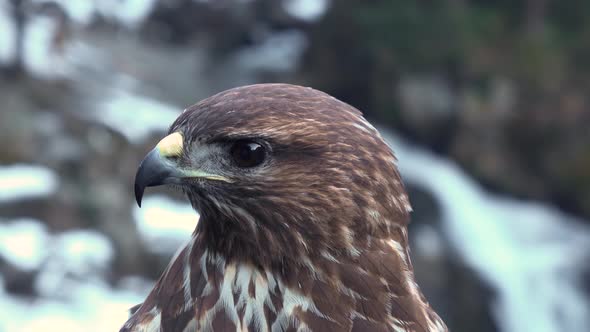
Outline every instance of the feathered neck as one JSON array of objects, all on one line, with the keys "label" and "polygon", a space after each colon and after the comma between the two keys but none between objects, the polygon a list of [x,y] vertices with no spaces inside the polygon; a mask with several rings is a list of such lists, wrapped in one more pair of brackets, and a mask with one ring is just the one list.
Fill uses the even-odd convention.
[{"label": "feathered neck", "polygon": [[[144,303],[129,321],[129,326],[155,324],[162,325],[162,331],[184,331],[176,326],[191,326],[200,331],[220,331],[247,328],[254,331],[269,331],[280,327],[285,329],[307,327],[314,331],[333,330],[348,330],[359,325],[368,330],[400,331],[445,331],[444,324],[425,302],[415,283],[406,250],[399,245],[401,239],[382,239],[374,238],[356,255],[344,257],[325,255],[311,259],[305,259],[299,265],[300,269],[287,274],[255,266],[247,262],[227,259],[218,253],[209,250],[201,234],[197,231],[192,239],[176,256]],[[398,236],[405,238],[405,231],[400,229]]]}]

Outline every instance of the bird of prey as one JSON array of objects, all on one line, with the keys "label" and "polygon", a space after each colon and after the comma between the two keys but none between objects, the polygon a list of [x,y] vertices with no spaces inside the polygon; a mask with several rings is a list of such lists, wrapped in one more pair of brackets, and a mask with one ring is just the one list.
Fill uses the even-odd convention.
[{"label": "bird of prey", "polygon": [[164,332],[205,331],[447,331],[446,326],[428,304],[415,282],[409,253],[407,229],[411,207],[397,168],[394,154],[374,127],[368,123],[357,109],[322,92],[309,88],[285,84],[260,84],[231,89],[208,98],[186,109],[171,126],[169,132],[145,158],[138,169],[135,181],[135,194],[139,205],[146,187],[169,184],[182,190],[201,217],[190,240],[175,256],[143,303],[135,307],[121,331],[160,331]]}]

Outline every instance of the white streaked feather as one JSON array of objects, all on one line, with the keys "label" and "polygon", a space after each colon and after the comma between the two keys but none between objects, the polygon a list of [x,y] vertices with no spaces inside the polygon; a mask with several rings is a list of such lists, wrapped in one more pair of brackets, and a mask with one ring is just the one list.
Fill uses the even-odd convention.
[{"label": "white streaked feather", "polygon": [[195,237],[191,237],[191,239],[186,247],[186,252],[184,257],[183,276],[183,285],[185,304],[185,310],[191,307],[193,302],[191,292],[191,270],[190,259],[194,243],[195,243]]},{"label": "white streaked feather", "polygon": [[192,318],[184,329],[183,332],[196,332],[197,330],[197,322],[196,318]]}]

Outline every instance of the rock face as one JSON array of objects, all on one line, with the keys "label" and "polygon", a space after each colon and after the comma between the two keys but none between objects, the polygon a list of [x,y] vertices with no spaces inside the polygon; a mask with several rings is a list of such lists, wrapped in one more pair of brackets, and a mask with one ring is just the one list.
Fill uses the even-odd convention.
[{"label": "rock face", "polygon": [[[114,255],[97,270],[105,288],[123,285],[130,275],[142,275],[155,280],[167,263],[174,244],[151,248],[144,235],[150,221],[133,209],[132,182],[139,159],[153,146],[182,108],[213,93],[238,85],[267,81],[290,82],[319,88],[363,110],[373,123],[390,127],[440,155],[453,160],[488,189],[513,196],[546,202],[590,221],[590,124],[588,56],[590,45],[582,35],[590,29],[590,21],[583,15],[589,8],[585,2],[528,1],[523,6],[484,5],[463,1],[433,2],[333,1],[275,0],[231,1],[146,1],[135,9],[128,2],[100,8],[38,2],[28,5],[0,0],[0,39],[8,42],[0,47],[0,165],[24,164],[45,167],[55,176],[54,188],[45,194],[0,201],[0,225],[27,217],[41,223],[48,240],[72,230],[96,230],[111,242]],[[435,194],[409,183],[414,212],[410,233],[417,278],[431,302],[453,331],[496,331],[499,327],[493,315],[498,291],[463,259],[442,227],[443,213]],[[10,259],[0,257],[0,282],[8,293],[31,297],[45,296],[35,284],[47,279],[48,260],[31,269],[15,265]],[[176,200],[154,198],[176,207],[183,198],[168,191],[160,191]],[[588,271],[581,282],[589,286]]]}]

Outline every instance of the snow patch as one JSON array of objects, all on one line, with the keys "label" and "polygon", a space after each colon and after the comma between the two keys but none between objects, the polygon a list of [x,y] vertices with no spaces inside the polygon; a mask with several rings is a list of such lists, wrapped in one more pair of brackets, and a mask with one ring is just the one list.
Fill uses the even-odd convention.
[{"label": "snow patch", "polygon": [[46,248],[50,237],[45,227],[39,221],[32,219],[18,219],[13,221],[0,223],[0,256],[11,264],[25,271],[31,271],[39,268],[47,256]]},{"label": "snow patch", "polygon": [[106,18],[119,22],[130,28],[138,28],[140,25],[147,17],[151,13],[157,2],[157,0],[101,0],[95,2],[99,13]]},{"label": "snow patch", "polygon": [[35,285],[41,296],[33,301],[29,298],[20,297],[5,292],[3,279],[0,275],[0,331],[11,331],[20,332],[53,330],[66,331],[117,331],[124,323],[128,317],[128,309],[143,300],[154,283],[140,277],[128,277],[115,288],[109,286],[103,281],[114,254],[110,241],[104,235],[91,231],[69,231],[52,237],[40,221],[29,219],[18,219],[0,223],[0,255],[10,263],[25,270],[41,269],[35,280]]},{"label": "snow patch", "polygon": [[0,166],[0,203],[9,202],[46,196],[53,194],[57,188],[58,184],[58,176],[51,170],[45,167],[32,165],[16,164],[18,165]]},{"label": "snow patch", "polygon": [[41,15],[37,15],[29,19],[25,24],[23,34],[22,46],[23,50],[22,59],[24,66],[30,73],[41,79],[52,79],[65,77],[69,74],[69,69],[62,55],[60,42],[57,37],[62,33],[60,24],[56,19],[49,16]]},{"label": "snow patch", "polygon": [[105,98],[100,104],[92,116],[94,120],[122,134],[132,143],[140,143],[144,140],[151,134],[155,132],[166,132],[170,126],[181,112],[181,110],[175,107],[147,97],[137,95],[127,92],[120,91],[109,98]]},{"label": "snow patch", "polygon": [[308,44],[307,37],[300,31],[294,30],[272,33],[258,44],[244,49],[240,51],[236,54],[236,58],[241,67],[250,70],[265,70],[277,72],[286,72],[294,70]]},{"label": "snow patch", "polygon": [[35,288],[40,295],[47,296],[62,297],[66,295],[73,280],[99,281],[107,272],[114,257],[114,249],[109,239],[104,235],[95,231],[83,230],[77,230],[73,231],[68,231],[57,235],[52,238],[50,246],[45,250],[49,252],[49,256],[44,265],[43,269],[38,275],[35,281]]},{"label": "snow patch", "polygon": [[86,274],[92,272],[91,266],[106,268],[114,257],[114,250],[110,240],[104,235],[94,231],[84,230],[76,230],[74,231],[68,231],[55,236],[55,242],[53,250],[60,255],[62,260],[66,261],[72,271],[76,271],[81,274]]},{"label": "snow patch", "polygon": [[91,23],[96,10],[95,0],[78,0],[74,1],[70,0],[33,0],[33,3],[42,4],[51,3],[55,4],[61,8],[71,20],[79,24],[83,25],[87,25]]},{"label": "snow patch", "polygon": [[175,252],[180,246],[188,241],[197,224],[199,216],[189,203],[180,203],[162,195],[147,196],[143,200],[141,209],[134,205],[133,212],[134,218],[139,232],[149,249],[157,253],[169,255]]},{"label": "snow patch", "polygon": [[140,302],[145,298],[146,293],[122,288],[112,288],[102,283],[90,283],[86,282],[67,289],[70,298],[61,301],[49,299],[39,299],[33,302],[16,296],[4,294],[0,297],[0,330],[5,331],[23,332],[36,331],[59,331],[63,332],[86,331],[91,332],[118,331],[128,317],[128,309]]},{"label": "snow patch", "polygon": [[138,28],[153,10],[158,0],[63,0],[34,0],[34,2],[39,4],[48,3],[53,3],[59,6],[65,12],[69,19],[82,26],[86,26],[92,23],[100,16],[108,20],[120,23],[129,28]]},{"label": "snow patch", "polygon": [[285,10],[288,14],[294,17],[305,21],[312,22],[316,21],[322,17],[326,12],[330,4],[330,0],[283,0],[282,3]]}]

